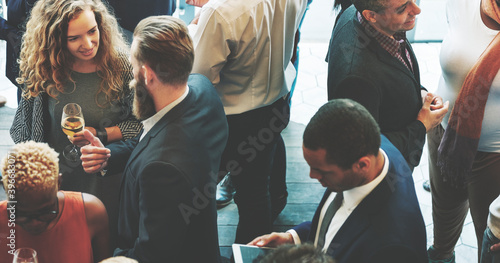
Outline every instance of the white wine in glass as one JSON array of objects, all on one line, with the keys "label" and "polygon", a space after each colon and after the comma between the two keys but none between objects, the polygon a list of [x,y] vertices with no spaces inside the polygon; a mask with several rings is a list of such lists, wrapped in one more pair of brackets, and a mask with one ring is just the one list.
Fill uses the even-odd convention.
[{"label": "white wine in glass", "polygon": [[63,120],[62,128],[64,133],[69,136],[73,136],[74,134],[83,130],[84,126],[84,119],[80,117],[67,117],[67,118]]},{"label": "white wine in glass", "polygon": [[30,248],[18,248],[14,253],[14,255],[12,263],[38,263],[37,254],[37,253],[34,249]]},{"label": "white wine in glass", "polygon": [[[73,136],[74,134],[83,130],[85,126],[84,118],[82,112],[81,108],[78,104],[74,103],[69,103],[64,106],[61,119],[61,126],[64,133],[69,136]],[[78,161],[80,154],[78,148],[73,144],[68,146],[63,150],[63,156],[68,160],[74,162]]]}]

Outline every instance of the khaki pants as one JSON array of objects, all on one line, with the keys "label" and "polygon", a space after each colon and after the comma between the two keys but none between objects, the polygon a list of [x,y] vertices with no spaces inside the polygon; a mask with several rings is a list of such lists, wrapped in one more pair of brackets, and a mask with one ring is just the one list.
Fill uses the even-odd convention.
[{"label": "khaki pants", "polygon": [[439,144],[444,133],[444,129],[440,125],[428,133],[429,165],[429,173],[431,186],[432,200],[432,209],[434,228],[434,240],[433,245],[438,254],[438,259],[448,258],[452,256],[454,249],[462,230],[467,211],[470,205],[471,213],[476,233],[478,248],[478,255],[481,255],[481,246],[485,229],[486,229],[490,203],[500,194],[500,153],[495,153],[477,152],[473,165],[471,179],[466,188],[462,189],[458,189],[445,182],[438,166],[436,168],[437,151]]}]

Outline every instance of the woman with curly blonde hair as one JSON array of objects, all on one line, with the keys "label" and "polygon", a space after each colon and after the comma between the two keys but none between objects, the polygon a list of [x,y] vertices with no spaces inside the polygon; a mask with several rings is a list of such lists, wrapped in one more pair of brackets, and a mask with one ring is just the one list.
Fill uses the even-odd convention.
[{"label": "woman with curly blonde hair", "polygon": [[[103,143],[135,137],[141,129],[141,125],[132,115],[133,94],[128,85],[133,76],[127,53],[127,48],[114,17],[100,0],[38,0],[33,8],[24,33],[20,59],[20,75],[17,81],[24,86],[23,97],[17,110],[14,122],[11,128],[11,136],[16,143],[31,140],[47,143],[59,153],[72,143],[79,146],[87,144],[82,132],[77,133],[71,138],[62,133],[61,124],[62,109],[68,103],[76,103],[81,106],[87,129],[100,138]],[[80,161],[75,162],[59,157],[60,169],[63,174],[62,189],[91,193],[102,199],[104,192],[108,193],[110,189],[100,190],[103,186],[98,177],[85,174]],[[119,187],[116,181],[111,187]]]},{"label": "woman with curly blonde hair", "polygon": [[[68,87],[64,87],[64,82],[71,78],[71,70],[83,73],[92,72],[97,72],[102,79],[101,88],[97,91],[104,93],[108,103],[119,98],[125,80],[123,74],[130,74],[128,65],[123,65],[123,53],[127,48],[118,29],[116,20],[107,10],[106,6],[101,1],[83,0],[77,1],[47,0],[38,3],[34,8],[27,24],[27,30],[24,36],[20,60],[21,75],[17,80],[20,84],[24,84],[28,92],[24,94],[28,97],[35,97],[43,90],[55,99],[59,93],[67,92]],[[92,33],[99,42],[90,45],[95,48],[94,52],[86,58],[82,58],[74,54],[70,48],[78,40],[76,36],[69,37],[68,24],[87,12],[93,12],[96,28],[92,27]]]}]

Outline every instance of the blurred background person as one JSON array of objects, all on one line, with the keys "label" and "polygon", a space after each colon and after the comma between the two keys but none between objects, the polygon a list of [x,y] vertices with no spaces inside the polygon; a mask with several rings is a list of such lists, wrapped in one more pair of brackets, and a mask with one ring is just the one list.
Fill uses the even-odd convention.
[{"label": "blurred background person", "polygon": [[120,25],[128,43],[132,43],[133,32],[137,24],[143,19],[150,16],[163,15],[172,15],[176,9],[176,0],[106,0],[112,8],[113,6],[114,13]]},{"label": "blurred background person", "polygon": [[[446,115],[442,123],[428,134],[429,160],[429,169],[432,197],[432,210],[434,226],[434,237],[433,244],[428,250],[431,262],[454,262],[454,248],[461,233],[469,205],[476,233],[479,256],[481,252],[481,245],[486,227],[489,205],[500,193],[500,122],[498,116],[500,109],[500,80],[498,72],[500,67],[500,39],[498,35],[500,16],[497,0],[454,0],[447,3],[447,13],[449,32],[442,42],[440,60],[443,74],[437,92],[454,105],[452,111]],[[439,157],[437,150],[439,145]]]},{"label": "blurred background person", "polygon": [[487,227],[484,233],[482,243],[482,247],[480,259],[480,263],[500,263],[500,200],[500,195],[490,205],[489,210],[489,214],[488,218]]},{"label": "blurred background person", "polygon": [[[5,40],[7,44],[6,49],[6,57],[5,72],[6,76],[18,89],[18,102],[20,101],[22,93],[22,86],[17,83],[16,79],[19,75],[19,67],[18,60],[20,53],[22,37],[25,31],[26,20],[29,16],[34,4],[37,0],[11,0],[7,1],[7,15],[8,21],[1,17],[0,18],[0,39]],[[6,101],[4,97],[0,95],[0,106],[3,106],[1,101]]]}]

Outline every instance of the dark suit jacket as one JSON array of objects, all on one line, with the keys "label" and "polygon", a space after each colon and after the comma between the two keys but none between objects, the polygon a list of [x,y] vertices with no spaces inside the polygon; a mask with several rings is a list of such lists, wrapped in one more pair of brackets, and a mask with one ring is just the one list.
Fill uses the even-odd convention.
[{"label": "dark suit jacket", "polygon": [[364,105],[379,124],[381,131],[400,151],[412,169],[419,164],[420,159],[425,141],[426,130],[424,125],[416,119],[422,106],[421,89],[418,64],[414,54],[408,41],[406,42],[412,61],[414,72],[412,73],[404,64],[384,50],[371,34],[367,32],[358,20],[355,7],[351,6],[342,14],[333,30],[330,45],[328,59],[328,99],[341,98],[350,98]]},{"label": "dark suit jacket", "polygon": [[[412,174],[405,161],[399,152],[383,135],[381,148],[386,152],[389,159],[389,170],[385,178],[354,210],[338,231],[331,243],[327,252],[331,256],[339,263],[418,263],[427,262],[426,243],[426,232],[424,223],[416,196]],[[320,211],[331,191],[327,190],[311,222],[305,222],[295,228],[302,242],[313,242],[317,231]]]},{"label": "dark suit jacket", "polygon": [[176,1],[172,0],[108,0],[111,7],[113,7],[115,15],[117,18],[120,25],[124,28],[132,32],[133,32],[137,24],[143,19],[150,16],[163,15],[172,15],[176,8]]},{"label": "dark suit jacket", "polygon": [[19,74],[19,66],[16,60],[19,58],[22,40],[22,36],[24,33],[25,20],[29,15],[33,7],[37,0],[7,0],[6,3],[8,7],[7,12],[8,22],[4,18],[0,18],[0,39],[7,41],[6,70],[6,77],[16,86],[20,86],[15,80]]},{"label": "dark suit jacket", "polygon": [[[126,164],[121,186],[118,228],[118,247],[115,251],[115,255],[122,255],[136,259],[141,263],[154,262],[219,262],[219,251],[217,229],[217,216],[215,200],[216,180],[221,155],[225,147],[228,134],[227,122],[221,101],[211,83],[206,77],[196,74],[190,76],[188,83],[190,90],[186,98],[166,114],[145,136],[138,144],[136,139],[109,145],[112,156],[109,169],[115,170],[111,173],[117,172],[120,165]],[[132,149],[130,157],[126,159]]]}]

